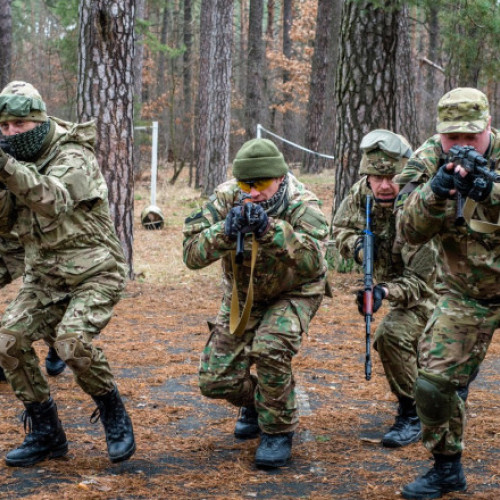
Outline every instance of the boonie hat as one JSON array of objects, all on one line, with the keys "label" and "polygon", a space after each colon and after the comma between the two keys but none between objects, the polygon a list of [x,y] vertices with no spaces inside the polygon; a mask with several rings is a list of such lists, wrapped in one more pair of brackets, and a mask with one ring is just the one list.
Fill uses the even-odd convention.
[{"label": "boonie hat", "polygon": [[27,82],[19,81],[11,81],[0,93],[0,123],[13,120],[21,120],[45,123],[48,119],[46,111],[46,106],[39,93],[35,87]]},{"label": "boonie hat", "polygon": [[375,129],[364,136],[361,141],[360,148],[363,153],[361,161],[359,173],[363,175],[394,175],[400,173],[412,153],[412,149],[409,143],[403,136],[384,129]]},{"label": "boonie hat", "polygon": [[484,93],[474,88],[457,88],[448,92],[439,100],[437,108],[438,113],[436,129],[438,133],[479,133],[484,131],[487,126],[490,115],[488,99]]}]

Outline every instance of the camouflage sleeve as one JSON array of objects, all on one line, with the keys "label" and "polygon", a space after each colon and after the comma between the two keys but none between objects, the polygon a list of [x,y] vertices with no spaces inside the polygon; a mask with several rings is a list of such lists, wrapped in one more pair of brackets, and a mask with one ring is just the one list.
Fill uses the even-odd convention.
[{"label": "camouflage sleeve", "polygon": [[408,198],[403,206],[401,216],[398,222],[398,229],[406,241],[411,244],[419,245],[427,242],[440,232],[446,220],[447,210],[447,204],[452,202],[448,200],[437,198],[432,191],[430,187],[430,182],[427,182],[416,189]]},{"label": "camouflage sleeve", "polygon": [[[103,198],[107,191],[93,154],[88,158],[82,149],[78,154],[74,151],[70,154],[62,154],[55,158],[50,165],[45,174],[39,173],[35,164],[31,163],[20,162],[10,158],[0,176],[12,193],[23,203],[38,215],[57,223],[79,203],[90,199]],[[103,184],[102,189],[97,188],[99,183]]]},{"label": "camouflage sleeve", "polygon": [[355,242],[362,233],[365,223],[362,216],[362,209],[359,197],[355,196],[351,191],[345,199],[341,203],[334,216],[332,233],[336,247],[343,258],[348,259],[353,257]]},{"label": "camouflage sleeve", "polygon": [[403,274],[390,282],[386,284],[389,292],[387,299],[397,303],[401,307],[411,308],[434,295],[434,285],[436,277],[437,265],[437,246],[431,241],[423,245],[414,245],[404,244],[401,250],[401,256],[404,266]]},{"label": "camouflage sleeve", "polygon": [[17,214],[15,207],[15,199],[13,195],[6,189],[0,189],[0,234],[5,234],[10,233],[15,223]]},{"label": "camouflage sleeve", "polygon": [[202,208],[195,211],[185,220],[183,230],[184,239],[183,242],[183,260],[187,267],[191,269],[201,269],[220,259],[231,250],[235,250],[236,243],[228,238],[224,232],[224,224],[227,211],[217,198],[214,195]]},{"label": "camouflage sleeve", "polygon": [[320,242],[326,238],[328,233],[328,227],[326,219],[317,202],[311,200],[306,202],[299,202],[292,210],[292,215],[289,222],[278,218],[272,218],[269,230],[259,241],[263,252],[274,255],[279,260],[294,268],[298,275],[314,278],[325,271],[325,264],[322,246]]}]

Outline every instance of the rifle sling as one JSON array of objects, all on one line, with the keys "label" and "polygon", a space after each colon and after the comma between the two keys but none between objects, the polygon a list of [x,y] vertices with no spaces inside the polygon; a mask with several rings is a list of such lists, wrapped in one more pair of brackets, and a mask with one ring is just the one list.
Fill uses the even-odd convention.
[{"label": "rifle sling", "polygon": [[477,203],[473,199],[467,198],[464,205],[463,210],[463,214],[464,218],[469,226],[472,230],[481,233],[492,233],[500,229],[500,215],[497,223],[488,222],[483,220],[476,219],[472,219],[472,216],[476,208]]},{"label": "rifle sling", "polygon": [[243,334],[247,325],[250,315],[253,303],[253,276],[258,250],[258,243],[254,235],[252,235],[251,266],[248,289],[247,294],[241,315],[240,314],[240,310],[238,296],[237,280],[236,279],[239,267],[235,259],[236,251],[231,251],[231,259],[233,275],[233,284],[231,300],[230,319],[230,333],[234,335],[239,336]]}]

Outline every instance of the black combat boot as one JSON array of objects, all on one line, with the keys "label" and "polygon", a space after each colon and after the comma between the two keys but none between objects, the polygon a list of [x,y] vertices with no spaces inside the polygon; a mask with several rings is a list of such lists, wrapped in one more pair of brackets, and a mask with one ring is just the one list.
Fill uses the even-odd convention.
[{"label": "black combat boot", "polygon": [[54,458],[61,457],[67,454],[68,450],[68,446],[66,436],[58,417],[57,408],[51,397],[46,403],[25,403],[25,411],[23,415],[24,427],[28,432],[23,443],[17,448],[7,453],[5,460],[7,465],[12,466],[24,467],[33,465],[47,458]]},{"label": "black combat boot", "polygon": [[237,421],[235,427],[234,434],[236,438],[241,439],[252,439],[258,437],[260,433],[260,429],[258,423],[258,414],[254,405],[250,406],[244,406],[240,408],[240,413]]},{"label": "black combat boot", "polygon": [[398,413],[394,424],[384,436],[382,440],[383,446],[394,448],[397,447],[401,447],[419,441],[422,434],[420,421],[416,412],[416,408],[414,400],[406,397],[400,397],[399,402]]},{"label": "black combat boot", "polygon": [[257,467],[266,468],[276,468],[284,466],[287,464],[291,457],[292,440],[294,432],[292,432],[277,434],[268,434],[263,432],[261,435],[261,440],[256,452],[255,459],[255,463]]},{"label": "black combat boot", "polygon": [[0,367],[0,382],[6,381],[6,377],[4,371],[2,367]]},{"label": "black combat boot", "polygon": [[467,485],[461,462],[461,453],[455,455],[449,456],[434,454],[435,464],[428,472],[403,488],[402,495],[404,499],[417,500],[441,498],[445,493],[457,491],[466,491]]},{"label": "black combat boot", "polygon": [[91,422],[94,423],[100,419],[103,425],[105,432],[109,458],[114,463],[123,461],[128,459],[132,456],[136,449],[132,423],[127,413],[117,388],[115,387],[113,390],[102,396],[92,396],[97,406],[91,417]]},{"label": "black combat boot", "polygon": [[66,366],[65,362],[58,356],[57,352],[54,347],[49,347],[48,353],[45,362],[46,371],[49,376],[56,376],[63,372]]}]

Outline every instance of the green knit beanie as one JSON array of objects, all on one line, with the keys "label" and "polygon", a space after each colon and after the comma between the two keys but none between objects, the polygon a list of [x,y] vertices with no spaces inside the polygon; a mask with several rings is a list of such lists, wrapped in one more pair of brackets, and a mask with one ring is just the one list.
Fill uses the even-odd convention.
[{"label": "green knit beanie", "polygon": [[233,162],[233,174],[235,178],[241,181],[268,178],[278,178],[286,174],[289,169],[282,154],[271,140],[258,138],[245,142],[238,152]]}]

